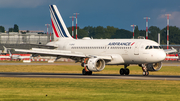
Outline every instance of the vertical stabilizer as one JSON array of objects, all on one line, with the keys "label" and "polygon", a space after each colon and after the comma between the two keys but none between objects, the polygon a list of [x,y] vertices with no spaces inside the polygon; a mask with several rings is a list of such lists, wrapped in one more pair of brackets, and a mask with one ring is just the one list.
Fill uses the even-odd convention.
[{"label": "vertical stabilizer", "polygon": [[10,58],[11,56],[12,58],[12,55],[10,51],[11,50],[8,50]]},{"label": "vertical stabilizer", "polygon": [[4,45],[3,47],[4,49],[2,53],[7,53],[7,49]]},{"label": "vertical stabilizer", "polygon": [[68,31],[66,26],[59,12],[57,7],[55,6],[57,5],[52,5],[48,6],[50,7],[50,13],[51,17],[52,27],[54,35],[55,40],[58,40],[60,38],[67,38],[72,39],[71,35],[69,33],[69,31]]}]

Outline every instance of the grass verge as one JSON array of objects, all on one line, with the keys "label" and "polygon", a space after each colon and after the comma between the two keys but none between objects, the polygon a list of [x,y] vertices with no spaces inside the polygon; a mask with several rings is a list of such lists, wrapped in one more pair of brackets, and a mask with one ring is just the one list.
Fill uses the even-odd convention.
[{"label": "grass verge", "polygon": [[[68,62],[67,65],[58,65],[54,64],[40,65],[1,65],[0,68],[0,72],[35,72],[58,73],[81,73],[83,68],[79,65],[68,65]],[[150,72],[150,75],[180,75],[180,66],[163,66],[161,70],[153,72]],[[103,71],[99,72],[93,72],[93,74],[119,74],[119,69],[124,67],[122,66],[113,66],[107,65]],[[132,65],[132,66],[127,67],[130,69],[130,74],[137,74],[141,75],[142,74],[142,70],[141,67]]]},{"label": "grass verge", "polygon": [[120,100],[127,101],[134,100],[139,101],[143,101],[147,100],[149,101],[156,100],[169,101],[167,100],[174,101],[180,99],[180,81],[169,81],[155,80],[157,81],[151,80],[128,80],[96,79],[73,79],[43,78],[0,78],[0,100],[22,101],[27,100],[40,100],[44,101],[48,100],[57,101],[70,101],[68,100],[75,101],[105,101],[115,101]]}]

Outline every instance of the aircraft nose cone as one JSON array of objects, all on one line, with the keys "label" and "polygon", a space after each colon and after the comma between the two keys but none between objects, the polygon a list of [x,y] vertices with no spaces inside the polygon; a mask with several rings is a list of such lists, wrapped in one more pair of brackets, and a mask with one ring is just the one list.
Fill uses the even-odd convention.
[{"label": "aircraft nose cone", "polygon": [[158,51],[158,59],[159,61],[163,61],[166,57],[166,53],[164,51],[160,51],[159,53]]}]

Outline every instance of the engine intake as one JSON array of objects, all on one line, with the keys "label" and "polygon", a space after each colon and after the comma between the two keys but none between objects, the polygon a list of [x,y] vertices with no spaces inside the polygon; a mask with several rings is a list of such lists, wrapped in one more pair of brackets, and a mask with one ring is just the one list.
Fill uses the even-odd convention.
[{"label": "engine intake", "polygon": [[162,62],[157,62],[159,63],[152,63],[146,64],[146,67],[148,71],[156,71],[160,70],[162,66]]},{"label": "engine intake", "polygon": [[87,63],[86,66],[86,68],[90,71],[96,72],[101,71],[105,68],[105,61],[103,59],[97,58],[90,58]]}]

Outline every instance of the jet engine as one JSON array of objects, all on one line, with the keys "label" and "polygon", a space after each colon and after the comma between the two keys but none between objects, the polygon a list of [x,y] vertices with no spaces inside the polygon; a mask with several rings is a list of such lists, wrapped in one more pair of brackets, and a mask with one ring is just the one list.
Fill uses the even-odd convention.
[{"label": "jet engine", "polygon": [[103,59],[97,58],[89,58],[89,61],[88,59],[87,64],[85,64],[86,69],[89,69],[87,70],[95,72],[102,71],[105,67],[105,61]]},{"label": "jet engine", "polygon": [[156,71],[160,70],[162,66],[162,62],[157,62],[159,63],[152,63],[146,64],[147,71]]}]

